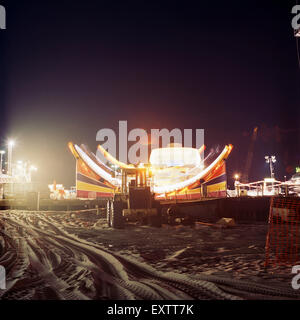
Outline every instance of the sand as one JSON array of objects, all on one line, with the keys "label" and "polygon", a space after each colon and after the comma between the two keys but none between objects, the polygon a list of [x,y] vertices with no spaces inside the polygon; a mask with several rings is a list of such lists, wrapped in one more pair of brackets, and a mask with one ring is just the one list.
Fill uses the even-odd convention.
[{"label": "sand", "polygon": [[0,265],[7,267],[7,290],[0,290],[1,299],[164,299],[300,299],[300,292],[291,288],[292,277],[291,266],[270,266],[265,269],[265,245],[268,226],[263,223],[240,224],[230,228],[221,228],[200,224],[189,226],[178,225],[174,226],[164,225],[160,228],[128,223],[123,230],[108,228],[104,218],[91,212],[79,213],[10,211],[1,211],[0,216]]}]

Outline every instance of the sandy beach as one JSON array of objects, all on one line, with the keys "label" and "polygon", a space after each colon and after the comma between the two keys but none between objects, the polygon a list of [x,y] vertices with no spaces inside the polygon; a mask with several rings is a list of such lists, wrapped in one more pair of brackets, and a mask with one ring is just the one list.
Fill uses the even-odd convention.
[{"label": "sandy beach", "polygon": [[160,228],[127,223],[125,230],[107,228],[106,219],[91,212],[79,213],[12,211],[1,211],[0,216],[0,262],[7,270],[7,290],[0,290],[0,299],[148,299],[152,300],[171,299],[300,299],[300,292],[291,288],[291,266],[270,266],[265,269],[265,245],[268,226],[264,223],[243,223],[230,228],[223,228],[197,223],[193,226],[174,225],[164,225]]}]

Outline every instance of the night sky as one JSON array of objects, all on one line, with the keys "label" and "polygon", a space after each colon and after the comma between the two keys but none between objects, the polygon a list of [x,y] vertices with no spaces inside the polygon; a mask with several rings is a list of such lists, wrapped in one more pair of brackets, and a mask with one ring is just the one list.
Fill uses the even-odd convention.
[{"label": "night sky", "polygon": [[0,1],[7,11],[7,30],[0,30],[0,147],[4,148],[5,140],[11,136],[18,142],[14,150],[14,160],[30,160],[40,169],[33,178],[45,184],[55,180],[68,186],[75,185],[75,162],[67,147],[67,142],[87,143],[94,152],[97,146],[96,133],[100,128],[111,128],[117,130],[119,120],[128,120],[129,129],[144,128],[149,132],[151,128],[204,128],[206,148],[222,148],[227,143],[233,143],[234,149],[228,160],[229,183],[235,172],[243,172],[252,133],[255,126],[259,127],[250,176],[251,181],[261,179],[270,174],[264,159],[265,155],[275,154],[277,158],[275,169],[276,177],[282,181],[284,175],[291,177],[300,161],[300,70],[297,58],[296,42],[291,25],[291,10],[296,1],[248,1],[107,1],[47,1]]}]

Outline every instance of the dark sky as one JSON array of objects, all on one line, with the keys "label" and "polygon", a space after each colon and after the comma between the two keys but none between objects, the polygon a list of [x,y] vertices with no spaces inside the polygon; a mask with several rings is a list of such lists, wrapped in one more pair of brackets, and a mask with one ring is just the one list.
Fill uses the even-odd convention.
[{"label": "dark sky", "polygon": [[119,120],[128,120],[129,129],[136,128],[182,128],[205,128],[205,143],[209,149],[231,142],[235,147],[228,161],[228,172],[231,179],[234,172],[242,172],[245,165],[252,129],[259,126],[258,139],[254,148],[254,159],[250,174],[250,180],[257,180],[270,174],[264,160],[264,154],[275,154],[278,160],[276,167],[277,178],[282,179],[285,174],[290,177],[296,165],[300,165],[300,71],[297,59],[296,43],[291,25],[291,10],[296,1],[248,1],[109,1],[47,1],[5,1],[1,0],[7,11],[7,30],[0,30],[0,145],[3,149],[6,137],[14,137],[18,141],[14,151],[14,159],[30,160],[40,168],[34,179],[47,183],[54,179],[68,186],[75,184],[75,163],[67,148],[67,142],[87,143],[93,151],[97,148],[96,133],[101,128],[117,129]]}]

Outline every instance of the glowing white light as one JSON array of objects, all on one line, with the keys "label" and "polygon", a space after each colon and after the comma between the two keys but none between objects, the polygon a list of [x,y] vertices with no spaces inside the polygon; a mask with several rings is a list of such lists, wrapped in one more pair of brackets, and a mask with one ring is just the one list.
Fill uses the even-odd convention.
[{"label": "glowing white light", "polygon": [[8,146],[11,147],[15,146],[15,141],[13,140],[9,140],[8,142]]},{"label": "glowing white light", "polygon": [[160,194],[164,193],[168,193],[182,189],[192,184],[201,179],[211,170],[224,158],[229,150],[230,146],[225,146],[225,147],[220,155],[216,158],[214,162],[213,162],[206,168],[199,173],[189,179],[186,180],[178,183],[162,186],[153,186],[153,191],[156,193]]},{"label": "glowing white light", "polygon": [[270,182],[274,182],[277,181],[273,178],[266,178],[263,180],[267,183]]},{"label": "glowing white light", "polygon": [[94,172],[109,182],[114,185],[120,185],[121,183],[121,179],[115,178],[114,178],[108,173],[99,166],[77,145],[73,145],[80,156]]},{"label": "glowing white light", "polygon": [[192,167],[200,165],[201,160],[200,155],[198,149],[191,148],[177,147],[171,147],[169,148],[159,148],[152,150],[150,157],[150,161],[151,165],[156,166],[162,167],[183,166],[192,166]]}]

